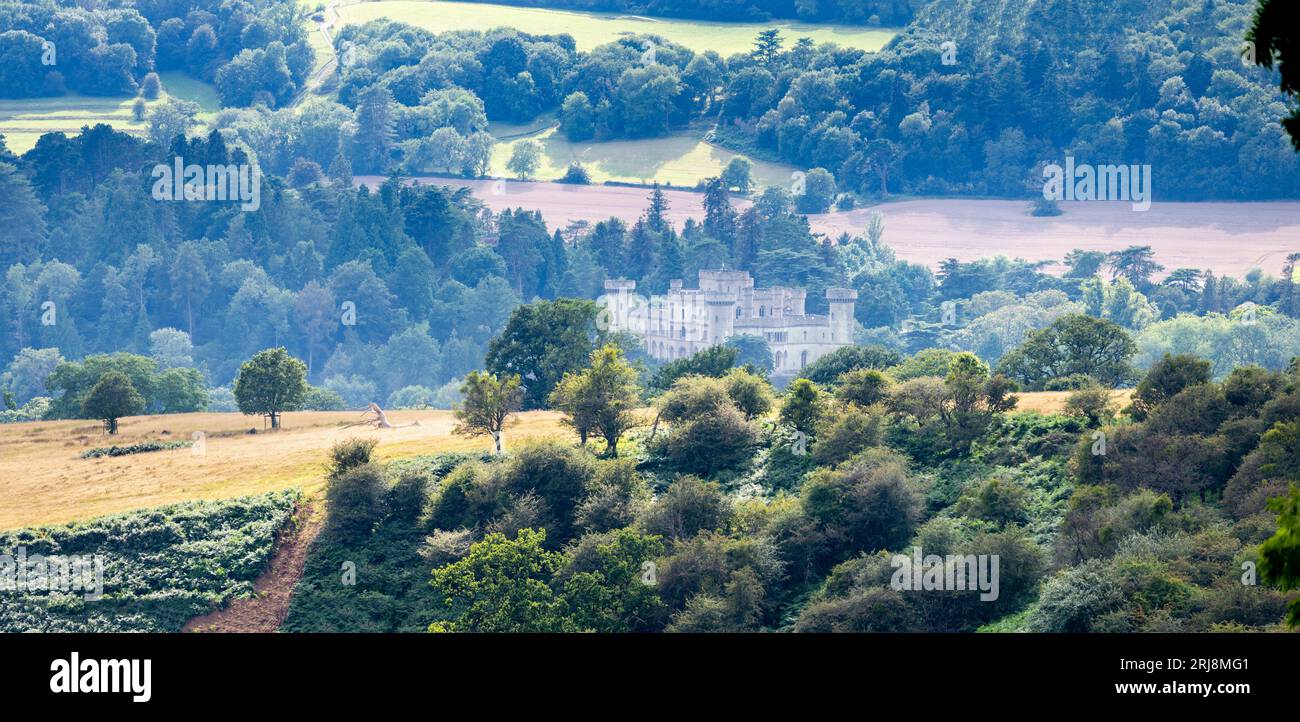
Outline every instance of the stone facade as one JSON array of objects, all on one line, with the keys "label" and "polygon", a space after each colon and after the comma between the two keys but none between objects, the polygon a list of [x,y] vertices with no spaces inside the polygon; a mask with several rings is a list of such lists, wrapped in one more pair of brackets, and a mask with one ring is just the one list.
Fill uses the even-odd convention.
[{"label": "stone facade", "polygon": [[697,289],[685,289],[680,280],[673,280],[667,294],[647,299],[635,293],[636,281],[625,279],[606,280],[603,298],[609,330],[630,332],[643,340],[644,348],[653,358],[665,361],[682,358],[738,335],[749,334],[765,338],[772,352],[777,376],[791,375],[833,350],[852,344],[854,309],[857,291],[835,287],[827,290],[830,316],[805,314],[806,290],[781,287],[757,289],[747,271],[701,270]]}]

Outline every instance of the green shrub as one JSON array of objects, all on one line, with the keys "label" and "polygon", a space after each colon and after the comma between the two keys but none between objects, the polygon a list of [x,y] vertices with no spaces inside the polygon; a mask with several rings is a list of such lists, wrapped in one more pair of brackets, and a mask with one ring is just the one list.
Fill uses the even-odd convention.
[{"label": "green shrub", "polygon": [[396,482],[385,493],[383,504],[385,514],[390,518],[413,520],[419,516],[423,508],[431,480],[426,474],[418,472],[406,472],[400,476]]},{"label": "green shrub", "polygon": [[[424,557],[421,552],[426,551],[431,522],[404,514],[389,514],[378,520],[370,534],[350,539],[331,534],[320,535],[310,549],[302,578],[294,590],[288,615],[280,631],[295,632],[424,632],[430,623],[444,613],[428,582],[434,562],[455,561],[444,556]],[[393,502],[400,486],[403,494],[416,491],[414,482],[402,483],[402,479],[412,476],[425,477],[423,507],[429,496],[444,497],[437,489],[454,469],[477,467],[482,454],[456,453],[409,458],[391,463],[386,470],[389,479],[397,479],[385,497]],[[458,532],[448,547],[466,551],[470,539]],[[353,585],[344,584],[342,574],[345,564],[356,571]],[[405,499],[407,510],[415,508],[413,493]]]},{"label": "green shrub", "polygon": [[183,440],[175,441],[150,441],[124,446],[95,447],[82,453],[80,457],[84,459],[107,457],[115,457],[135,454],[184,448],[191,446],[192,442]]},{"label": "green shrub", "polygon": [[0,592],[0,632],[178,632],[187,621],[235,598],[252,596],[256,578],[263,572],[272,553],[277,533],[289,522],[300,495],[292,490],[226,500],[192,502],[94,519],[71,524],[0,532],[0,553],[14,556],[19,547],[25,548],[29,561],[33,555],[54,556],[100,555],[103,561],[103,598],[88,601],[81,593],[27,591],[24,595],[10,591]]},{"label": "green shrub", "polygon": [[326,530],[343,539],[353,541],[363,539],[370,534],[383,513],[383,499],[386,488],[382,470],[376,464],[367,463],[348,468],[340,473],[330,475],[326,489],[327,511]]},{"label": "green shrub", "polygon": [[352,468],[370,463],[374,448],[378,445],[378,439],[371,439],[351,438],[337,443],[331,448],[328,474],[332,477],[337,476]]}]

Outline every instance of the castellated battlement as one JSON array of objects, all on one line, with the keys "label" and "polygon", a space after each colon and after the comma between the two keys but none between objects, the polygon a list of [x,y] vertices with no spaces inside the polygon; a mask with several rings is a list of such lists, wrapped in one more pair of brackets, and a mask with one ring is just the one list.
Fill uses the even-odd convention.
[{"label": "castellated battlement", "polygon": [[621,278],[606,280],[604,301],[615,323],[614,330],[629,331],[640,337],[648,354],[662,361],[682,358],[738,335],[753,335],[765,339],[773,355],[776,376],[793,374],[833,350],[852,344],[854,305],[858,292],[843,288],[826,289],[830,315],[806,314],[806,289],[782,287],[756,288],[749,272],[730,270],[699,270],[697,289],[685,288],[682,279],[671,280],[667,293],[646,299],[635,296],[636,281]]}]

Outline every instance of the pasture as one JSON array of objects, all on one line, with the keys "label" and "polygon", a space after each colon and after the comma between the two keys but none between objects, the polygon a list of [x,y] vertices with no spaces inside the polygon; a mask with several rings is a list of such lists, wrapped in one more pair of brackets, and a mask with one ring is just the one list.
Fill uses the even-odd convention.
[{"label": "pasture", "polygon": [[[284,414],[284,429],[275,433],[263,431],[261,419],[234,413],[199,413],[122,418],[117,437],[104,437],[97,421],[71,420],[0,425],[0,497],[15,502],[0,506],[0,530],[61,523],[193,500],[218,500],[296,488],[312,494],[323,488],[325,463],[329,447],[352,436],[378,438],[376,459],[383,462],[446,452],[490,450],[490,439],[452,436],[453,417],[448,410],[389,411],[389,417],[396,425],[419,421],[421,426],[380,431],[364,427],[342,428],[359,417],[356,412],[293,412]],[[558,412],[523,412],[505,434],[506,450],[528,439],[553,438],[577,440],[570,430],[561,426]],[[206,437],[200,448],[180,448],[125,456],[83,459],[80,454],[92,447],[135,444],[149,439],[188,440],[200,430]],[[1022,392],[1017,410],[1059,414],[1069,392]],[[1130,390],[1114,391],[1117,404],[1126,404]]]},{"label": "pasture", "polygon": [[763,30],[777,27],[788,44],[806,36],[818,43],[829,42],[870,51],[879,50],[894,36],[895,30],[859,26],[803,23],[783,20],[735,23],[563,10],[528,8],[480,3],[397,0],[344,5],[338,8],[341,24],[360,24],[383,17],[435,32],[458,30],[486,30],[498,27],[511,27],[533,34],[570,34],[579,50],[585,51],[628,35],[653,34],[696,51],[713,50],[724,56],[751,51],[754,37]]},{"label": "pasture", "polygon": [[[1034,412],[1044,414],[1059,414],[1064,410],[1066,401],[1071,392],[1067,391],[1044,391],[1040,392],[1022,392],[1015,394],[1020,398],[1015,411]],[[1132,393],[1132,389],[1116,389],[1111,392],[1111,399],[1116,409],[1122,408],[1128,404]]]},{"label": "pasture", "polygon": [[[490,175],[502,177],[511,176],[507,164],[515,146],[521,142],[536,141],[542,145],[541,163],[534,176],[545,181],[561,178],[571,163],[580,162],[587,168],[593,183],[615,182],[671,184],[677,186],[693,186],[702,179],[719,175],[729,162],[740,154],[706,142],[698,131],[686,131],[659,138],[624,140],[571,142],[554,126],[529,134],[519,134],[514,126],[499,126],[493,131],[502,133],[493,148]],[[794,167],[750,158],[753,177],[757,185],[787,185]]]},{"label": "pasture", "polygon": [[[362,436],[378,438],[377,459],[385,462],[406,457],[450,451],[489,450],[491,439],[451,436],[453,421],[450,411],[389,411],[389,417],[396,425],[419,420],[419,427],[379,431],[363,427],[340,428],[358,418],[357,412],[294,412],[285,414],[282,432],[262,432],[262,419],[234,413],[201,413],[122,418],[117,437],[104,437],[99,423],[85,419],[0,425],[0,500],[0,530],[67,522],[184,501],[222,499],[293,488],[314,492],[323,487],[325,459],[330,446],[343,439]],[[205,449],[183,448],[124,456],[82,460],[79,455],[91,447],[132,444],[151,439],[189,440],[197,430],[206,434]],[[506,449],[530,437],[571,437],[570,432],[559,425],[559,413],[531,412],[519,415],[519,423],[505,431]]]},{"label": "pasture", "polygon": [[[61,96],[20,99],[0,99],[0,134],[4,134],[7,147],[18,155],[32,149],[42,134],[61,131],[73,136],[84,126],[106,123],[119,131],[143,136],[147,130],[147,121],[135,121],[131,111],[136,97],[103,97],[70,94]],[[181,72],[160,73],[164,91],[158,100],[145,102],[150,109],[170,95],[197,103],[201,109],[200,120],[219,109],[216,91],[210,84],[194,79]]]}]

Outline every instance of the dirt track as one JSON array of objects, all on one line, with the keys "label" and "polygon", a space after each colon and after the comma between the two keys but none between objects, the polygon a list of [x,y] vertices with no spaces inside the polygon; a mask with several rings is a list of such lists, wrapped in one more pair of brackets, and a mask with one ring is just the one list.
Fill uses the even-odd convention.
[{"label": "dirt track", "polygon": [[[1058,261],[1074,247],[1107,251],[1134,245],[1151,245],[1166,268],[1194,267],[1240,277],[1256,266],[1276,276],[1287,253],[1300,251],[1300,202],[1198,203],[1155,202],[1147,212],[1133,212],[1125,202],[1062,202],[1063,216],[1036,219],[1025,212],[1028,203],[1018,201],[941,199],[891,202],[869,208],[809,216],[813,230],[831,235],[862,233],[871,212],[880,211],[885,217],[885,240],[902,259],[932,266],[950,256],[966,261],[999,254],[1027,259]],[[577,220],[592,222],[615,216],[631,222],[644,212],[648,191],[643,188],[608,186],[571,186],[557,183],[423,178],[419,182],[468,187],[493,210],[518,207],[541,211],[551,228]],[[667,189],[671,221],[679,226],[689,217],[702,218],[701,193]],[[365,175],[356,181],[373,187],[383,179]],[[747,207],[748,200],[737,200],[737,208]]]},{"label": "dirt track", "polygon": [[227,607],[190,620],[183,628],[183,632],[222,632],[261,633],[277,631],[288,614],[293,590],[303,574],[308,550],[324,524],[324,503],[318,499],[308,499],[301,504],[292,521],[280,534],[277,539],[273,556],[267,569],[255,582],[254,597],[233,600]]}]

